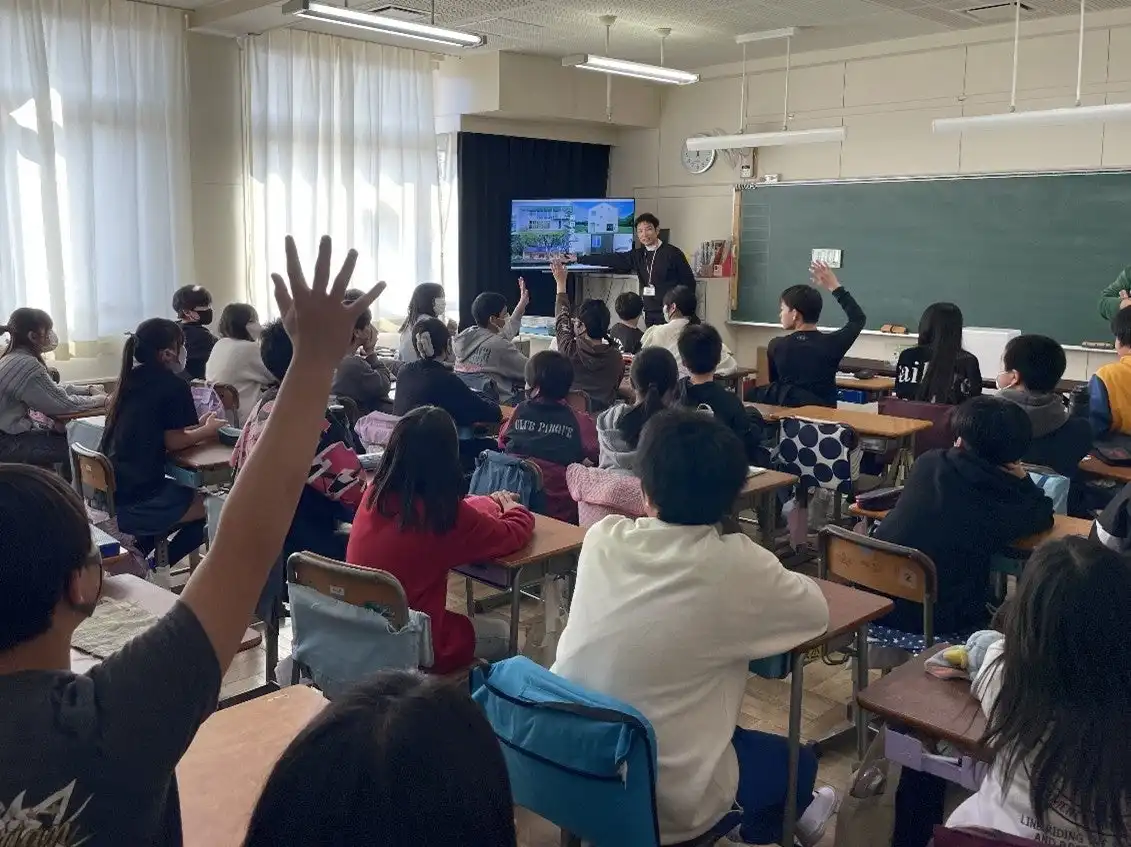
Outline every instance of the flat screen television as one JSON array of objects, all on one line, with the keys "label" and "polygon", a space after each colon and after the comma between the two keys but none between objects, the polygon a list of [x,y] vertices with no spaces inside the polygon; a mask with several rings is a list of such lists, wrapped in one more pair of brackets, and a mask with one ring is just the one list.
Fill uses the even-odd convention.
[{"label": "flat screen television", "polygon": [[598,266],[584,264],[584,255],[594,253],[627,252],[633,248],[635,201],[631,198],[591,198],[576,199],[513,200],[511,211],[511,269],[516,270],[547,270],[553,257],[569,254],[580,256],[581,261],[570,264],[570,270],[597,270]]}]

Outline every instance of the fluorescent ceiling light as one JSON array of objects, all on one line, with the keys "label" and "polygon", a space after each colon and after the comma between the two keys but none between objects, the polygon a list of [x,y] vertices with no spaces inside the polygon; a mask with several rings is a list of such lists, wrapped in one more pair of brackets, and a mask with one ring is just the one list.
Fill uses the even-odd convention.
[{"label": "fluorescent ceiling light", "polygon": [[797,34],[797,27],[789,27],[780,29],[756,32],[740,35],[735,37],[735,43],[742,44],[785,38],[791,38]]},{"label": "fluorescent ceiling light", "polygon": [[563,67],[574,67],[616,75],[631,77],[659,83],[683,85],[697,83],[700,78],[698,74],[661,66],[640,63],[590,54],[579,54],[565,57],[562,61]]},{"label": "fluorescent ceiling light", "polygon": [[932,126],[934,133],[960,132],[971,130],[1027,126],[1061,125],[1079,123],[1131,120],[1131,102],[1090,106],[1075,106],[1043,110],[1025,111],[935,119]]},{"label": "fluorescent ceiling light", "polygon": [[781,146],[816,143],[843,141],[847,135],[844,127],[802,130],[792,130],[734,135],[705,136],[690,138],[685,142],[689,151],[699,151],[758,148],[770,146]]},{"label": "fluorescent ceiling light", "polygon": [[293,0],[283,6],[284,13],[306,18],[365,30],[395,36],[449,46],[469,48],[481,46],[485,43],[485,37],[475,34],[346,8],[309,0]]}]

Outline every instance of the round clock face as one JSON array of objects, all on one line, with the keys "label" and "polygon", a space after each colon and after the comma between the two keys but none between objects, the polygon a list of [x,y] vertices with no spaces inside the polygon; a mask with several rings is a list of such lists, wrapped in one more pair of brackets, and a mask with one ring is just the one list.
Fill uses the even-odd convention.
[{"label": "round clock face", "polygon": [[708,151],[689,151],[685,145],[682,152],[682,163],[686,170],[693,174],[700,174],[706,172],[715,162],[717,155],[717,151],[712,150]]}]

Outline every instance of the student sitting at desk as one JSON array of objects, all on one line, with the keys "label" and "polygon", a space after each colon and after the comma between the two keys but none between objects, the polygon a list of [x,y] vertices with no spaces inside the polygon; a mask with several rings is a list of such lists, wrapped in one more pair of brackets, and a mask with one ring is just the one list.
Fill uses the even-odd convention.
[{"label": "student sitting at desk", "polygon": [[756,389],[745,399],[793,407],[812,405],[835,407],[837,402],[836,375],[840,362],[865,326],[866,316],[849,292],[839,282],[834,272],[824,264],[814,263],[811,268],[812,283],[829,291],[846,313],[848,320],[845,326],[831,333],[820,332],[817,328],[823,305],[820,292],[809,284],[789,287],[781,295],[781,324],[790,334],[770,340],[767,351],[769,366],[769,384]]},{"label": "student sitting at desk", "polygon": [[568,272],[560,260],[552,262],[552,272],[556,284],[555,319],[555,337],[558,350],[570,360],[574,367],[574,389],[586,392],[591,400],[591,411],[595,413],[606,409],[614,402],[624,371],[624,358],[620,349],[609,336],[610,314],[607,306],[603,301],[595,299],[585,300],[574,319],[567,291]]},{"label": "student sitting at desk", "polygon": [[[413,345],[416,323],[429,318],[438,319],[442,322],[449,323],[445,317],[447,308],[445,291],[440,283],[422,283],[417,285],[411,296],[406,317],[399,330],[400,332],[396,358],[405,364],[417,360],[417,354]],[[455,323],[450,323],[450,331],[455,332]]]},{"label": "student sitting at desk", "polygon": [[717,420],[729,427],[743,441],[749,464],[760,464],[769,459],[761,447],[761,426],[754,421],[762,419],[756,410],[746,408],[738,395],[728,390],[715,380],[715,369],[721,357],[723,345],[719,332],[710,325],[700,324],[686,327],[680,335],[678,346],[682,363],[691,376],[679,380],[679,394],[682,405],[695,409],[707,407]]},{"label": "student sitting at desk", "polygon": [[457,427],[469,427],[479,423],[499,423],[502,418],[499,405],[484,399],[471,390],[452,370],[452,337],[444,321],[433,318],[423,318],[414,325],[412,343],[415,358],[400,369],[392,414],[402,417],[414,409],[423,406],[437,406],[449,413]]},{"label": "student sitting at desk", "polygon": [[248,304],[236,303],[226,306],[221,315],[218,329],[221,336],[213,348],[206,365],[206,377],[209,381],[227,384],[235,387],[239,398],[238,421],[240,425],[246,420],[252,408],[264,390],[274,382],[274,377],[263,364],[259,347],[259,337],[262,330],[256,310]]},{"label": "student sitting at desk", "polygon": [[1089,388],[1089,415],[1094,437],[1099,438],[1112,435],[1131,435],[1131,309],[1120,309],[1111,320],[1112,332],[1115,338],[1115,351],[1119,360],[1104,365],[1091,377]]},{"label": "student sitting at desk", "polygon": [[925,310],[920,320],[917,346],[902,351],[897,359],[895,393],[900,399],[948,405],[957,405],[982,392],[982,379],[977,358],[962,348],[963,316],[959,307],[952,303],[934,303]]},{"label": "student sitting at desk", "polygon": [[644,426],[653,415],[678,402],[678,367],[672,354],[665,347],[651,347],[643,350],[635,356],[630,371],[630,380],[635,396],[634,404],[618,403],[599,415],[596,420],[599,443],[599,468],[637,475],[636,450]]},{"label": "student sitting at desk", "polygon": [[[324,409],[324,422],[309,476],[290,520],[284,547],[285,556],[304,550],[339,560],[345,559],[347,536],[339,531],[339,523],[350,521],[361,498],[364,477],[356,451],[356,442],[344,416]],[[236,444],[231,460],[237,478],[251,458],[276,407],[278,387],[266,391],[251,412]],[[261,339],[261,354],[265,365],[281,384],[290,369],[295,353],[289,333],[281,321],[275,320],[264,327]]]},{"label": "student sitting at desk", "polygon": [[1079,474],[1079,463],[1091,448],[1093,439],[1090,427],[1084,418],[1070,415],[1060,394],[1056,392],[1056,387],[1066,368],[1066,355],[1061,345],[1052,338],[1038,335],[1020,335],[1009,340],[1004,351],[1001,371],[996,380],[999,397],[1019,405],[1029,418],[1032,428],[1033,438],[1029,448],[1021,457],[1024,462],[1049,467],[1057,474],[1073,479]]},{"label": "student sitting at desk", "polygon": [[206,375],[206,365],[217,339],[207,328],[213,321],[212,296],[206,288],[198,285],[188,285],[180,288],[173,294],[172,307],[178,318],[177,322],[182,330],[188,355],[183,373],[186,380],[204,379]]},{"label": "student sitting at desk", "polygon": [[48,428],[32,419],[29,413],[33,411],[48,417],[96,408],[105,404],[105,397],[86,388],[56,385],[42,356],[56,349],[58,342],[51,317],[41,309],[19,308],[12,312],[6,326],[0,326],[0,335],[7,333],[10,337],[7,348],[0,357],[0,461],[70,467],[66,434]]},{"label": "student sitting at desk", "polygon": [[209,413],[198,419],[190,386],[182,377],[187,350],[181,326],[167,319],[155,318],[143,321],[125,342],[118,385],[107,414],[100,448],[114,466],[116,489],[114,495],[119,529],[134,536],[142,553],[152,554],[158,537],[169,537],[169,565],[173,565],[200,547],[205,538],[206,514],[200,493],[165,476],[168,454],[216,439],[225,421]]},{"label": "student sitting at desk", "polygon": [[506,764],[497,739],[481,708],[467,694],[466,687],[404,671],[384,672],[360,684],[322,710],[287,747],[269,776],[251,818],[243,847],[343,847],[362,844],[479,847],[516,847],[514,808]]},{"label": "student sitting at desk", "polygon": [[[667,410],[650,419],[640,443],[640,474],[648,518],[607,517],[589,529],[581,551],[569,620],[561,636],[553,671],[570,681],[634,706],[653,724],[657,743],[656,807],[662,844],[695,839],[715,827],[736,803],[742,807],[741,840],[755,845],[780,840],[787,783],[787,741],[784,737],[737,727],[751,660],[782,653],[826,631],[828,607],[817,585],[810,578],[785,570],[775,556],[741,533],[721,534],[719,524],[730,512],[747,477],[743,444],[725,425],[704,416],[681,410]],[[817,765],[812,751],[802,748],[798,784],[799,839],[804,846],[817,843],[835,806],[836,794],[828,787],[812,794]]]},{"label": "student sitting at desk", "polygon": [[446,608],[448,574],[456,567],[495,559],[518,551],[532,539],[535,517],[507,492],[463,498],[465,484],[460,466],[457,434],[450,416],[437,407],[421,407],[410,412],[396,424],[380,465],[353,522],[345,559],[354,565],[386,570],[404,586],[409,607],[430,615],[435,659],[431,671],[445,674],[468,666],[474,657],[495,661],[505,657],[510,642],[507,621],[481,616],[471,620]]},{"label": "student sitting at desk", "polygon": [[498,440],[499,449],[508,454],[533,460],[542,469],[547,515],[574,524],[578,522],[577,504],[569,493],[566,478],[566,468],[572,464],[598,460],[599,452],[597,432],[592,418],[566,403],[573,381],[573,365],[560,352],[545,350],[534,355],[527,364],[526,380],[529,399],[519,404],[501,429]]},{"label": "student sitting at desk", "polygon": [[[680,335],[686,327],[703,323],[696,314],[697,304],[695,290],[687,286],[678,286],[665,293],[663,300],[663,313],[666,323],[649,327],[645,332],[642,339],[642,348],[663,347],[679,362],[678,342]],[[720,362],[715,372],[720,375],[734,374],[738,367],[737,363],[730,351],[723,345]],[[687,376],[681,368],[680,375]]]},{"label": "student sitting at desk", "polygon": [[1131,567],[1127,559],[1087,539],[1070,537],[1041,545],[1028,561],[1005,619],[1003,640],[990,647],[971,688],[989,719],[984,741],[993,764],[976,793],[959,806],[947,821],[948,827],[980,827],[1048,844],[1112,847],[1131,844],[1131,758],[1128,754],[1128,716],[1131,712],[1131,653],[1121,647],[1131,635],[1126,613],[1131,603]]},{"label": "student sitting at desk", "polygon": [[334,395],[352,398],[362,416],[375,411],[391,412],[392,402],[388,399],[393,380],[391,372],[378,358],[375,352],[377,333],[372,324],[372,314],[368,310],[359,315],[352,340],[353,348],[343,359],[337,368],[331,390]]},{"label": "student sitting at desk", "polygon": [[619,344],[623,354],[634,355],[640,350],[644,330],[639,329],[639,320],[644,308],[643,300],[639,294],[633,291],[626,291],[618,296],[614,303],[614,308],[618,316],[618,320],[609,331],[610,336]]},{"label": "student sitting at desk", "polygon": [[513,342],[521,327],[521,322],[530,299],[523,278],[519,278],[520,297],[513,313],[508,313],[506,299],[497,292],[483,292],[474,299],[471,310],[476,325],[463,330],[452,340],[456,361],[455,371],[462,373],[477,374],[496,383],[503,402],[518,402],[522,395],[527,359],[517,348]]},{"label": "student sitting at desk", "polygon": [[[1010,542],[1047,530],[1053,525],[1053,502],[1033,483],[1019,463],[1031,441],[1031,423],[1017,404],[984,395],[967,401],[953,411],[952,427],[956,440],[952,449],[928,451],[915,460],[899,501],[875,531],[876,538],[918,549],[933,560],[938,577],[938,593],[933,613],[935,635],[967,634],[988,624],[987,603],[991,557],[1006,550]],[[923,614],[921,605],[896,598],[894,610],[879,623],[907,633],[922,634]]]},{"label": "student sitting at desk", "polygon": [[[277,301],[295,336],[296,361],[277,397],[277,415],[263,431],[257,456],[251,458],[231,491],[210,550],[166,615],[85,674],[71,672],[69,649],[74,630],[95,611],[104,575],[81,499],[56,475],[28,466],[0,464],[0,726],[0,794],[3,840],[10,844],[82,844],[86,847],[182,844],[181,817],[175,769],[204,719],[216,709],[222,679],[243,637],[260,591],[281,549],[286,524],[278,518],[293,510],[311,465],[333,369],[340,357],[357,313],[342,305],[338,286],[328,291],[329,239],[323,239],[321,260],[308,289],[291,239],[287,242],[295,302],[281,279],[276,282]],[[352,252],[339,278],[343,288],[357,255]]]}]

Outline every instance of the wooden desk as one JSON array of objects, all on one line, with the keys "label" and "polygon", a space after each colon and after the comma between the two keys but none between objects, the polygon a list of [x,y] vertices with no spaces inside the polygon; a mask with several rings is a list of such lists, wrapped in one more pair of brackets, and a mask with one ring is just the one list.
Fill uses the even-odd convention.
[{"label": "wooden desk", "polygon": [[105,402],[103,404],[78,411],[50,416],[52,420],[59,422],[68,422],[74,420],[84,419],[104,416],[106,413],[106,406]]},{"label": "wooden desk", "polygon": [[[816,579],[829,607],[829,626],[824,634],[798,645],[789,651],[791,664],[791,685],[788,742],[789,746],[787,794],[783,825],[783,845],[794,845],[797,803],[796,790],[801,742],[801,712],[804,689],[803,682],[805,655],[808,651],[849,633],[855,632],[855,648],[853,689],[855,694],[866,687],[868,679],[867,658],[867,639],[868,625],[891,611],[895,605],[891,599],[837,583]],[[855,715],[858,758],[862,759],[867,746],[867,713],[858,708]]]},{"label": "wooden desk", "polygon": [[[1086,519],[1057,514],[1054,518],[1054,526],[1047,531],[1016,540],[1010,544],[1010,549],[1021,552],[1031,552],[1045,542],[1072,536],[1089,537],[1091,529],[1092,522]],[[853,504],[849,509],[850,514],[869,520],[882,520],[887,516],[890,510],[869,510],[863,509]]]},{"label": "wooden desk", "polygon": [[[891,361],[867,359],[856,357],[846,357],[841,360],[839,367],[842,371],[853,372],[866,369],[873,371],[877,376],[896,377],[896,367]],[[1087,381],[1083,381],[1071,379],[1060,379],[1054,390],[1059,393],[1067,393],[1079,387],[1087,385]],[[907,347],[915,346],[917,339],[915,334],[903,335],[890,334],[890,337],[905,342]],[[994,378],[984,376],[982,384],[984,388],[992,389],[996,387]]]},{"label": "wooden desk", "polygon": [[756,368],[742,367],[738,367],[734,373],[724,375],[720,374],[715,374],[715,381],[724,384],[727,389],[739,395],[741,400],[743,386],[747,378],[756,376],[757,372]]},{"label": "wooden desk", "polygon": [[783,418],[793,416],[796,410],[793,408],[760,403],[746,402],[743,406],[756,409],[762,416],[766,422],[778,422]]},{"label": "wooden desk", "polygon": [[[103,582],[102,595],[113,599],[130,602],[144,609],[154,616],[160,618],[169,612],[178,600],[177,595],[131,574],[120,574],[116,576],[106,576]],[[72,648],[70,652],[72,672],[84,673],[101,662],[101,660]],[[245,632],[239,648],[240,652],[260,645],[261,635],[254,629],[248,628]]]},{"label": "wooden desk", "polygon": [[250,817],[265,782],[278,758],[293,739],[328,703],[319,692],[304,686],[293,686],[216,712],[205,721],[176,769],[181,807],[184,847],[238,847],[243,843]]},{"label": "wooden desk", "polygon": [[863,392],[865,396],[866,402],[873,402],[893,392],[895,385],[895,379],[891,377],[879,376],[868,379],[860,379],[853,377],[844,377],[838,376],[835,383],[839,389]]},{"label": "wooden desk", "polygon": [[[510,612],[509,646],[511,654],[517,654],[520,617],[521,587],[541,582],[545,576],[565,576],[571,580],[576,570],[577,557],[586,533],[586,529],[542,515],[535,515],[535,529],[530,543],[515,553],[486,564],[462,566],[455,570],[469,580],[475,580],[509,592]],[[469,582],[467,593],[467,611],[469,618],[475,615],[475,603]]]},{"label": "wooden desk", "polygon": [[737,498],[734,510],[735,515],[744,510],[749,509],[755,511],[758,517],[762,545],[768,550],[773,550],[773,538],[775,519],[774,497],[779,490],[794,486],[799,480],[797,476],[773,470],[763,470],[762,472],[748,478]]},{"label": "wooden desk", "polygon": [[233,474],[231,463],[234,448],[217,442],[207,442],[170,454],[170,465],[188,472],[184,474],[173,472],[174,477],[196,487],[202,487],[230,482]]},{"label": "wooden desk", "polygon": [[930,429],[933,425],[931,421],[884,415],[856,410],[840,409],[817,406],[805,406],[792,410],[793,417],[824,422],[840,423],[852,427],[860,436],[871,436],[899,440],[906,439],[923,430]]},{"label": "wooden desk", "polygon": [[872,683],[858,693],[856,699],[861,708],[890,721],[902,724],[929,738],[949,742],[965,752],[988,762],[988,756],[980,742],[986,726],[986,719],[979,703],[971,693],[969,680],[942,679],[925,672],[925,660],[943,649],[947,645],[936,645]]},{"label": "wooden desk", "polygon": [[1079,464],[1080,470],[1090,475],[1125,483],[1131,482],[1131,466],[1115,466],[1107,464],[1097,457],[1088,455]]}]

